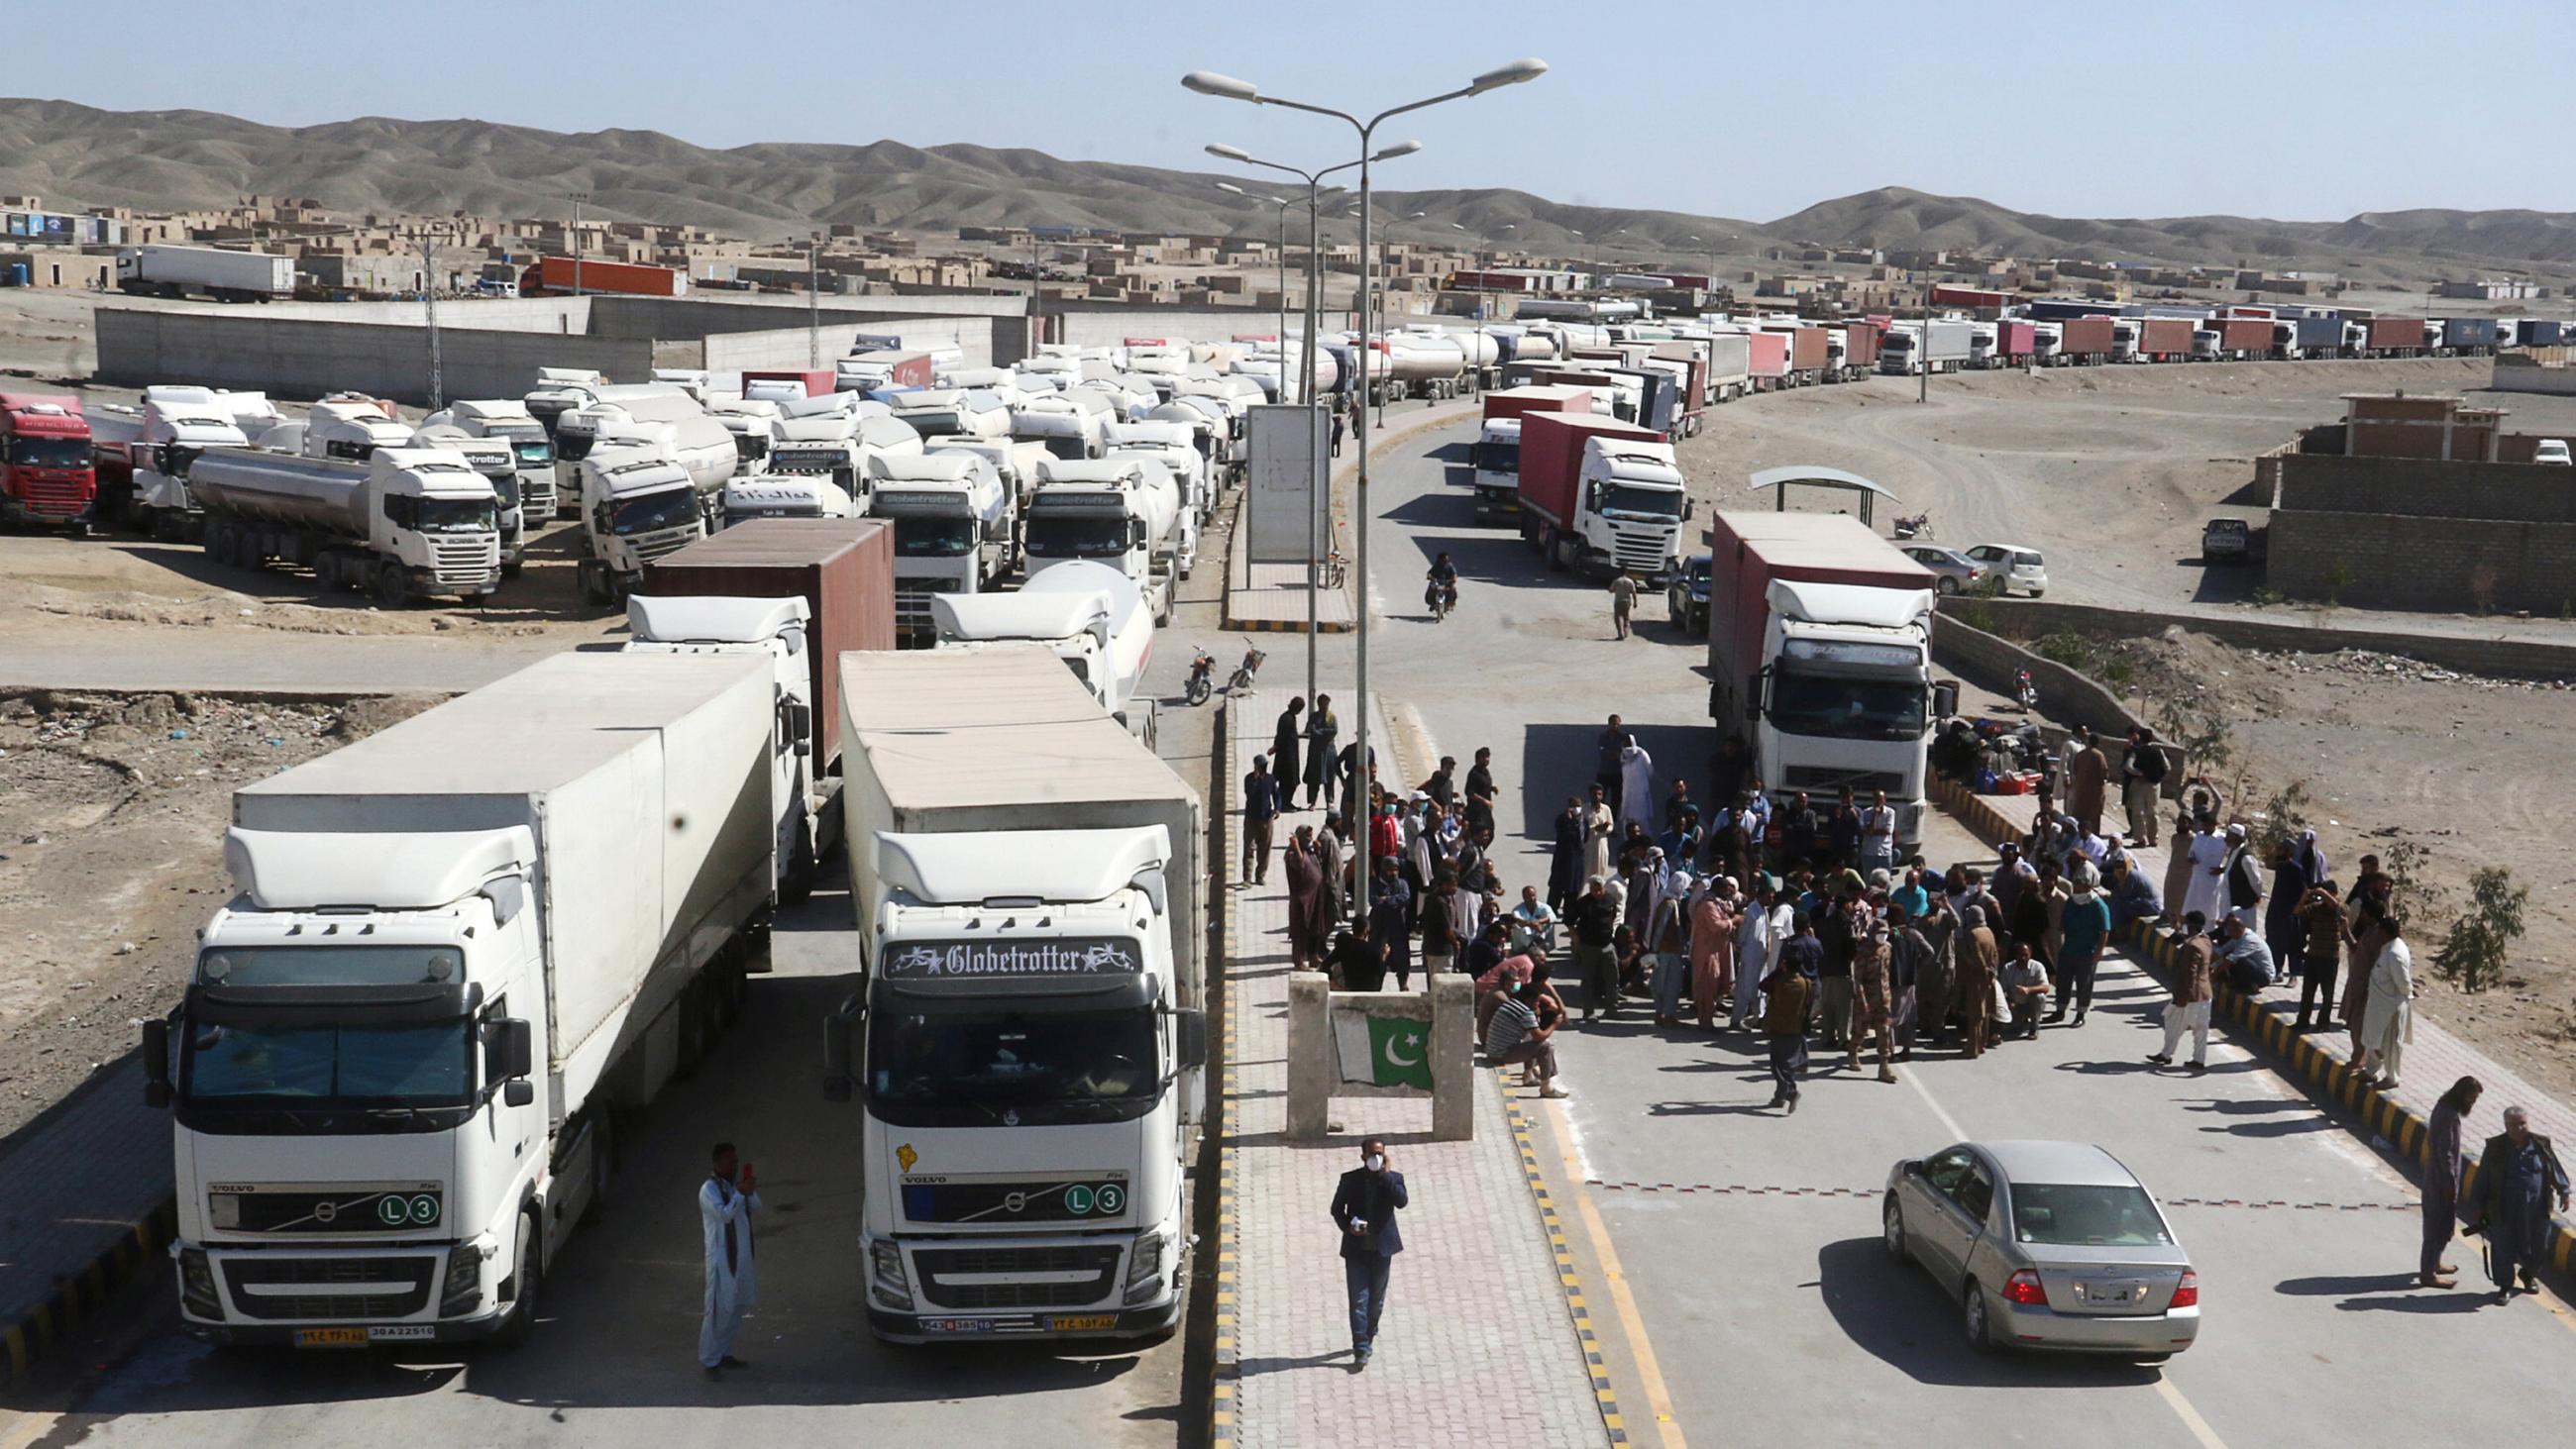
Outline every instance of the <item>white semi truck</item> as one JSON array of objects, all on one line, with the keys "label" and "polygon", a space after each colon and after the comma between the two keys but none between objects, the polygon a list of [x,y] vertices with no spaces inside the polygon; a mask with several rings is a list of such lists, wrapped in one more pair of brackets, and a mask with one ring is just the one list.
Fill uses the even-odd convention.
[{"label": "white semi truck", "polygon": [[376,448],[365,462],[309,457],[267,449],[210,449],[190,463],[188,486],[205,511],[203,543],[210,559],[235,568],[261,570],[272,559],[311,569],[325,591],[365,590],[390,609],[420,598],[451,595],[479,605],[496,590],[502,577],[499,500],[490,481],[459,453],[435,448]]},{"label": "white semi truck", "polygon": [[504,439],[511,445],[519,478],[519,493],[528,526],[534,528],[557,516],[559,507],[554,445],[550,434],[520,401],[508,400],[471,400],[457,402],[423,420],[424,427],[448,423],[469,436]]},{"label": "white semi truck", "polygon": [[683,467],[697,480],[701,493],[711,500],[736,471],[741,456],[732,432],[684,391],[673,385],[656,383],[595,388],[591,402],[562,415],[555,424],[558,457],[577,465],[594,449],[641,446]]},{"label": "white semi truck", "polygon": [[1171,471],[1185,507],[1191,510],[1199,526],[1203,529],[1216,504],[1210,462],[1198,448],[1194,428],[1178,420],[1111,423],[1105,431],[1106,457],[1135,456],[1158,459]]},{"label": "white semi truck", "polygon": [[847,492],[863,508],[869,484],[869,460],[875,456],[918,456],[924,447],[920,434],[908,424],[892,416],[838,412],[781,418],[770,449],[769,468],[771,472],[824,477]]},{"label": "white semi truck", "polygon": [[1151,748],[1156,740],[1154,700],[1138,693],[1157,640],[1154,616],[1137,584],[1114,566],[1089,560],[1073,560],[1041,570],[1013,593],[933,597],[931,608],[939,649],[973,652],[1038,644],[1060,659],[1107,713],[1121,720]]},{"label": "white semi truck", "polygon": [[1014,440],[1038,444],[1056,459],[1070,461],[1098,458],[1105,449],[1105,426],[1119,416],[1109,396],[1096,389],[1078,388],[1062,394],[1038,396],[1012,412],[1010,435]]},{"label": "white semi truck", "polygon": [[526,536],[530,521],[521,490],[521,475],[512,443],[508,439],[473,436],[452,424],[444,423],[417,429],[409,446],[455,452],[488,481],[497,499],[502,576],[517,577],[524,567]]},{"label": "white semi truck", "polygon": [[860,1104],[861,1241],[867,1325],[890,1341],[1165,1335],[1179,1321],[1193,1237],[1187,1175],[1202,1117],[1205,1047],[1200,799],[1167,765],[1101,713],[1047,650],[844,655],[848,854],[860,936],[860,989],[827,1034],[826,1094]]},{"label": "white semi truck", "polygon": [[982,594],[1021,563],[1017,501],[982,457],[960,453],[880,455],[871,458],[867,516],[888,520],[894,531],[896,627],[898,634],[926,642],[933,634],[931,603],[934,596]]},{"label": "white semi truck", "polygon": [[1195,524],[1181,514],[1178,491],[1168,469],[1141,459],[1052,462],[1042,465],[1039,490],[1031,505],[1026,531],[1028,567],[1032,576],[1053,564],[1072,559],[1092,559],[1119,567],[1150,600],[1157,623],[1168,621],[1175,582],[1195,561]]},{"label": "white semi truck", "polygon": [[118,289],[128,294],[175,298],[202,295],[224,302],[265,302],[292,297],[295,289],[295,257],[222,248],[179,245],[147,245],[118,253],[114,263]]},{"label": "white semi truck", "polygon": [[678,464],[646,450],[620,448],[585,456],[578,465],[584,557],[577,562],[576,582],[584,599],[599,605],[617,605],[639,584],[646,564],[709,535],[709,519],[697,479]]},{"label": "white semi truck", "polygon": [[102,506],[119,512],[128,526],[161,539],[193,541],[199,538],[204,515],[187,484],[189,465],[208,448],[244,448],[279,422],[279,413],[264,393],[227,391],[188,385],[157,385],[146,389],[139,407],[103,404],[88,410]]},{"label": "white semi truck", "polygon": [[237,791],[224,853],[237,892],[206,925],[179,1013],[143,1028],[149,1100],[174,1109],[177,1275],[183,1326],[216,1342],[335,1348],[529,1335],[555,1254],[607,1189],[613,1110],[645,1106],[670,1077],[693,1069],[742,1004],[746,972],[761,969],[772,877],[768,757],[777,735],[769,665],[750,657],[650,658],[564,652],[344,748]]},{"label": "white semi truck", "polygon": [[862,511],[848,491],[823,474],[754,473],[729,480],[722,496],[719,525],[726,528],[751,519],[844,518],[859,517]]}]

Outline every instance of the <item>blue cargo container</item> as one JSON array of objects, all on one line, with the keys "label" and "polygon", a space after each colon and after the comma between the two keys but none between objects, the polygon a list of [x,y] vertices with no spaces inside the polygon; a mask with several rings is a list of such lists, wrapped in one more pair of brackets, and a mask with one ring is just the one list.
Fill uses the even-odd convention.
[{"label": "blue cargo container", "polygon": [[2528,347],[2558,346],[2563,342],[2565,324],[2556,319],[2525,319],[2522,325],[2521,345]]},{"label": "blue cargo container", "polygon": [[2340,348],[2344,323],[2338,316],[2305,316],[2296,320],[2296,345],[2305,353]]},{"label": "blue cargo container", "polygon": [[2444,322],[2441,346],[2456,350],[2491,350],[2496,346],[2497,336],[2496,319],[2489,317],[2450,318]]}]

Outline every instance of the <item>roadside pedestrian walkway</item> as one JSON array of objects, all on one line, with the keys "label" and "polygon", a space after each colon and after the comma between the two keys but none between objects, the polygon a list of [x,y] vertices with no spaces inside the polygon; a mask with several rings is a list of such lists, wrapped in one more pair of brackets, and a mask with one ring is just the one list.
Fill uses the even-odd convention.
[{"label": "roadside pedestrian walkway", "polygon": [[170,1118],[143,1104],[140,1058],[130,1057],[94,1076],[61,1104],[0,1145],[0,1386],[15,1382],[52,1349],[74,1318],[103,1299],[123,1275],[152,1264],[168,1236],[173,1173]]},{"label": "roadside pedestrian walkway", "polygon": [[[1595,1446],[1611,1442],[1543,1222],[1530,1193],[1495,1074],[1478,1072],[1473,1142],[1432,1142],[1430,1098],[1337,1098],[1324,1142],[1285,1142],[1288,970],[1285,872],[1274,858],[1266,886],[1241,886],[1239,786],[1289,696],[1265,690],[1230,705],[1218,858],[1230,887],[1225,944],[1229,1034],[1215,1425],[1218,1442],[1276,1446],[1321,1444]],[[1362,1136],[1386,1138],[1392,1166],[1404,1173],[1412,1205],[1401,1218],[1406,1250],[1395,1259],[1385,1316],[1371,1366],[1356,1374],[1329,1204],[1340,1173],[1355,1165]],[[1321,824],[1321,811],[1297,811],[1280,819],[1276,837],[1284,843],[1298,824]],[[1372,730],[1381,761],[1393,761],[1393,734]]]}]

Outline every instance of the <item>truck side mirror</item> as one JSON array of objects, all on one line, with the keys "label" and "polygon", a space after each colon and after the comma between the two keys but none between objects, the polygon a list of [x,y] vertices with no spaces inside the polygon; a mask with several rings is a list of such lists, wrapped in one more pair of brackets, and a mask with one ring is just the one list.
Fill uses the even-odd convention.
[{"label": "truck side mirror", "polygon": [[523,1019],[504,1019],[491,1022],[486,1036],[486,1078],[497,1082],[523,1084],[533,1071],[533,1036],[531,1024]]},{"label": "truck side mirror", "polygon": [[1175,1051],[1180,1067],[1185,1070],[1195,1070],[1205,1065],[1208,1054],[1207,1022],[1204,1011],[1192,1009],[1173,1012],[1175,1028]]},{"label": "truck side mirror", "polygon": [[865,1008],[861,998],[853,996],[824,1019],[824,1095],[827,1101],[845,1103],[851,1100],[854,1090],[853,1055],[852,1047],[854,1035],[864,1019]]},{"label": "truck side mirror", "polygon": [[1955,681],[1940,681],[1933,686],[1934,714],[1939,718],[1949,718],[1957,715],[1961,686]]},{"label": "truck side mirror", "polygon": [[169,1069],[170,1027],[167,1019],[152,1019],[142,1023],[140,1051],[145,1076],[144,1099],[146,1106],[157,1110],[168,1108],[172,1098]]},{"label": "truck side mirror", "polygon": [[810,704],[802,700],[791,700],[784,702],[792,749],[800,756],[812,754],[813,709]]}]

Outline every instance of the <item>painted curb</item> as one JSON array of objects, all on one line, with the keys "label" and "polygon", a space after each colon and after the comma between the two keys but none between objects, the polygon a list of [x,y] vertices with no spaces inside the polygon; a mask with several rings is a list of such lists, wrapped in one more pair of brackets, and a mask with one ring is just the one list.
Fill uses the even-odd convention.
[{"label": "painted curb", "polygon": [[1503,1068],[1492,1068],[1491,1087],[1501,1095],[1523,1175],[1544,1228],[1556,1273],[1585,1361],[1585,1367],[1609,1442],[1615,1445],[1630,1443],[1615,1396],[1561,1220],[1544,1181],[1526,1117],[1516,1099],[1502,1087]]},{"label": "painted curb", "polygon": [[[2251,1039],[2278,1074],[2307,1090],[2311,1097],[2349,1109],[2370,1132],[2389,1143],[2406,1160],[2422,1168],[2429,1158],[2429,1120],[2383,1090],[2366,1086],[2338,1060],[2290,1029],[2290,1023],[2279,1013],[2221,982],[2213,984],[2213,1022],[2224,1022],[2234,1035]],[[1935,779],[1932,795],[1951,814],[1990,845],[2022,835],[1998,807],[1952,779]],[[2171,985],[2180,933],[2143,921],[2131,921],[2119,937],[2135,947],[2161,984]],[[2548,1263],[2563,1280],[2576,1262],[2576,1233],[2564,1219],[2553,1217]],[[2478,1163],[2472,1158],[2465,1162],[2462,1201],[2475,1198]]]},{"label": "painted curb", "polygon": [[59,1279],[53,1292],[22,1319],[0,1327],[0,1346],[5,1346],[5,1358],[0,1360],[0,1388],[20,1384],[47,1354],[58,1347],[72,1324],[105,1301],[137,1268],[160,1253],[175,1233],[175,1200],[166,1199],[145,1216],[128,1224],[118,1238],[77,1270]]}]

